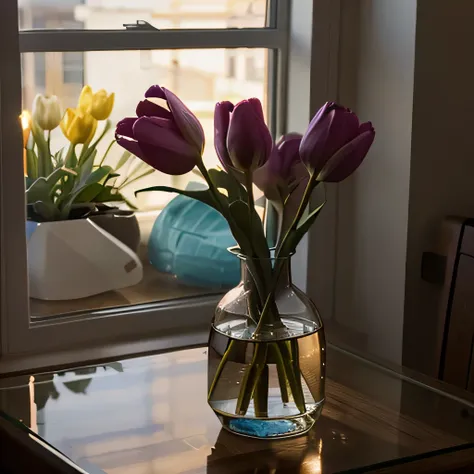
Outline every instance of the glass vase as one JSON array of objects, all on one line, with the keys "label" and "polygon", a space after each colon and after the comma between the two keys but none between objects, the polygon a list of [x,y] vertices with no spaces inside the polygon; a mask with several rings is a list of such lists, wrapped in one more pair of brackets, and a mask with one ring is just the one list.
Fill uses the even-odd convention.
[{"label": "glass vase", "polygon": [[285,258],[253,259],[241,255],[241,283],[225,295],[217,306],[211,328],[209,342],[208,379],[208,402],[226,430],[242,435],[257,438],[283,438],[299,435],[308,431],[320,416],[324,400],[325,372],[325,340],[323,326],[319,313],[309,297],[293,285],[291,277],[291,257]]}]

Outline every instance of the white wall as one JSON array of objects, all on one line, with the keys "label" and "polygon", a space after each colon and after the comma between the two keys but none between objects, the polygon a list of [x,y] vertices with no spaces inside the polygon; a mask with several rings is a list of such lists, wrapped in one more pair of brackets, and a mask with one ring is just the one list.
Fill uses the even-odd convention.
[{"label": "white wall", "polygon": [[336,274],[335,320],[340,325],[361,334],[366,340],[366,350],[374,354],[401,363],[405,285],[405,273],[408,213],[415,53],[416,12],[417,2],[413,0],[343,0],[342,5],[339,102],[352,107],[363,121],[372,120],[376,130],[376,140],[366,160],[355,175],[339,186],[338,215],[338,240]]},{"label": "white wall", "polygon": [[439,317],[438,309],[440,286],[424,282],[420,276],[422,253],[435,247],[442,220],[448,215],[474,217],[474,155],[473,140],[474,118],[474,63],[473,59],[474,31],[471,23],[474,16],[474,2],[470,0],[418,0],[412,152],[411,165],[405,320],[404,343],[404,363],[435,376],[436,358],[436,330]]}]

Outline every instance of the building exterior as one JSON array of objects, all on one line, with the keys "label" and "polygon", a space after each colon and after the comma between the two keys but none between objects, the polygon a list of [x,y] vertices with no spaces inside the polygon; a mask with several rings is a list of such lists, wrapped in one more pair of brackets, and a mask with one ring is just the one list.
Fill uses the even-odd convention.
[{"label": "building exterior", "polygon": [[[137,102],[142,99],[144,91],[152,84],[158,83],[177,93],[202,122],[207,138],[205,160],[208,165],[216,165],[217,161],[213,147],[213,113],[215,102],[226,99],[235,102],[250,97],[257,97],[265,101],[267,51],[258,49],[245,49],[229,50],[162,50],[29,53],[23,55],[23,88],[24,106],[28,109],[36,93],[53,94],[61,98],[63,107],[74,107],[83,84],[90,84],[94,91],[103,88],[116,93],[116,103],[111,119],[114,123],[124,117],[133,115]],[[143,20],[160,29],[171,28],[175,29],[256,27],[265,25],[266,1],[261,0],[136,0],[20,0],[20,28],[119,29],[138,20]],[[162,204],[166,196],[141,195],[140,206],[146,208]],[[138,188],[154,183],[170,184],[170,177],[155,174],[136,184]],[[53,133],[53,143],[59,148],[66,143],[58,130]],[[190,177],[176,179],[174,184],[184,186]],[[121,152],[116,148],[117,159]]]}]

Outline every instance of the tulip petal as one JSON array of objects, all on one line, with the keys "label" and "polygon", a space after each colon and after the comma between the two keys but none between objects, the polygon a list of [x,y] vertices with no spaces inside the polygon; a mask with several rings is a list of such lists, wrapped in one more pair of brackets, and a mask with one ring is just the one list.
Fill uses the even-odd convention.
[{"label": "tulip petal", "polygon": [[154,117],[147,117],[149,121],[158,126],[164,128],[169,129],[174,131],[178,134],[180,133],[178,128],[173,120],[165,118],[153,116]]},{"label": "tulip petal", "polygon": [[138,117],[147,116],[151,117],[152,116],[161,117],[165,118],[170,119],[172,116],[171,112],[149,100],[145,100],[139,102],[136,109],[136,114]]},{"label": "tulip petal", "polygon": [[185,159],[187,158],[196,161],[197,157],[197,153],[194,147],[189,144],[182,138],[180,134],[168,128],[164,128],[152,120],[148,117],[142,117],[137,120],[133,126],[133,134],[136,140],[142,145],[142,143],[168,150],[181,156]]},{"label": "tulip petal", "polygon": [[196,161],[180,154],[172,151],[144,143],[140,143],[140,147],[142,151],[142,155],[141,159],[157,170],[169,175],[182,175],[191,171],[196,166]]},{"label": "tulip petal", "polygon": [[133,126],[137,119],[136,117],[126,117],[117,123],[116,130],[116,134],[119,135],[131,138],[134,138],[133,133]]},{"label": "tulip petal", "polygon": [[137,157],[143,160],[143,154],[141,149],[137,141],[129,138],[125,136],[121,136],[116,134],[116,140],[118,144],[131,153]]},{"label": "tulip petal", "polygon": [[145,92],[145,96],[146,98],[153,97],[157,98],[166,99],[165,93],[163,89],[158,85],[153,85]]},{"label": "tulip petal", "polygon": [[366,133],[364,132],[369,131],[373,130],[373,127],[371,122],[364,122],[366,123],[362,123],[359,128],[359,134]]},{"label": "tulip petal", "polygon": [[227,140],[227,148],[232,162],[235,167],[241,171],[252,170],[264,165],[271,153],[272,147],[272,139],[269,131],[259,114],[255,112],[254,105],[248,101],[241,101],[234,109],[231,116]]},{"label": "tulip petal", "polygon": [[162,88],[165,94],[170,110],[177,125],[182,135],[189,143],[193,143],[196,147],[201,155],[204,149],[205,137],[203,129],[199,121],[196,117],[177,96],[166,88]]},{"label": "tulip petal", "polygon": [[311,172],[319,172],[326,162],[328,157],[324,152],[331,125],[334,118],[334,111],[331,111],[324,115],[322,114],[320,110],[310,123],[308,128],[302,139],[299,150],[301,159]]},{"label": "tulip petal", "polygon": [[359,135],[353,140],[340,149],[327,163],[317,177],[317,181],[334,182],[339,182],[345,179],[355,171],[363,161],[369,150],[375,138],[375,132],[372,127],[370,130]]},{"label": "tulip petal", "polygon": [[340,108],[335,110],[335,116],[327,138],[325,150],[326,156],[331,157],[341,148],[352,140],[358,135],[359,127],[359,121],[357,115],[347,109]]},{"label": "tulip petal", "polygon": [[157,170],[170,175],[181,175],[190,172],[194,167],[194,162],[189,160],[183,160],[181,155],[144,143],[139,143],[135,140],[132,140],[122,136],[116,136],[117,143],[124,148]]},{"label": "tulip petal", "polygon": [[221,163],[226,171],[232,164],[227,148],[227,137],[230,120],[230,115],[234,108],[234,105],[228,101],[221,102],[218,102],[215,107],[214,120],[214,143],[216,152]]},{"label": "tulip petal", "polygon": [[299,148],[302,140],[302,136],[298,134],[288,134],[279,141],[278,150],[278,172],[286,181],[290,178],[291,171],[296,162],[300,162]]}]

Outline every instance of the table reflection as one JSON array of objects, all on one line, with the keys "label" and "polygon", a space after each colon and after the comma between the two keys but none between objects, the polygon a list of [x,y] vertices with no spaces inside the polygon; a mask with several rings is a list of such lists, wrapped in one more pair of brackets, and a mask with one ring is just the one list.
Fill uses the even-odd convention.
[{"label": "table reflection", "polygon": [[328,353],[328,377],[325,406],[322,415],[311,432],[300,437],[275,441],[250,439],[224,431],[206,401],[206,385],[207,358],[206,349],[201,348],[127,360],[123,362],[39,375],[0,380],[0,409],[21,420],[88,472],[112,474],[301,474],[334,473],[459,445],[474,439],[474,424],[461,414],[467,409],[462,403],[398,378],[344,354],[333,351]]}]

